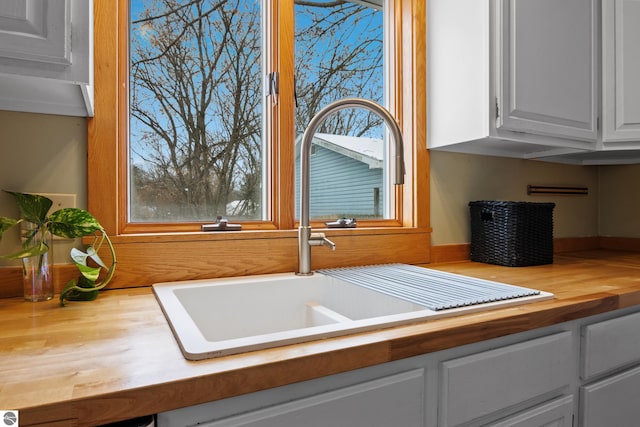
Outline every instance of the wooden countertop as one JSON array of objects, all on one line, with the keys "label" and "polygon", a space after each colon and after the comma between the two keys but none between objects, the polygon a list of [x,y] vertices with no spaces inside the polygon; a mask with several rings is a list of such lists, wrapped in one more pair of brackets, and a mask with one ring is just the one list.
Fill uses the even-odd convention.
[{"label": "wooden countertop", "polygon": [[0,410],[19,409],[21,426],[44,423],[61,427],[74,425],[89,426],[168,410],[337,373],[515,333],[640,304],[640,253],[605,251],[588,251],[556,255],[554,264],[530,267],[504,267],[470,262],[428,265],[432,268],[554,292],[555,299],[516,307],[431,321],[372,332],[195,362],[184,359],[150,288],[127,289],[104,291],[96,301],[71,303],[61,309],[56,300],[42,303],[26,303],[19,299],[0,299]]}]

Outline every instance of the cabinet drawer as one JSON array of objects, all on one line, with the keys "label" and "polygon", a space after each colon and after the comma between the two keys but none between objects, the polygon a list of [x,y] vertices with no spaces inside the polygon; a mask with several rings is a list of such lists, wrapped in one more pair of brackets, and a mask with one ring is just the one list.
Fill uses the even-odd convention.
[{"label": "cabinet drawer", "polygon": [[586,326],[582,330],[583,359],[581,376],[585,380],[606,372],[640,361],[640,313],[636,313]]},{"label": "cabinet drawer", "polygon": [[562,389],[570,384],[574,370],[571,332],[564,332],[444,362],[441,366],[441,406],[439,426],[455,426],[514,406],[529,400],[542,397],[548,398],[562,393]]},{"label": "cabinet drawer", "polygon": [[503,420],[490,424],[486,427],[571,427],[573,424],[573,396],[565,396],[565,397],[557,399],[549,403],[544,404]]},{"label": "cabinet drawer", "polygon": [[206,427],[323,427],[329,426],[374,427],[402,426],[407,427],[424,427],[424,372],[422,368],[319,394],[314,396],[276,405],[217,421],[200,424]]},{"label": "cabinet drawer", "polygon": [[581,421],[580,425],[584,427],[599,427],[603,426],[628,427],[637,427],[640,419],[640,408],[638,396],[638,390],[640,390],[640,367],[619,374],[585,387],[581,387],[580,392]]}]

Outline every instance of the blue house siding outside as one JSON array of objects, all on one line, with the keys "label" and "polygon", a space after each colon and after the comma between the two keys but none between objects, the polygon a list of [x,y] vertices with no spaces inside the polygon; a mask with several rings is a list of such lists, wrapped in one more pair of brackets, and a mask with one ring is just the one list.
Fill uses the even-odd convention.
[{"label": "blue house siding outside", "polygon": [[[371,158],[371,153],[362,154],[356,151],[345,150],[346,143],[340,147],[323,138],[314,138],[314,143],[312,148],[310,178],[310,214],[311,218],[332,219],[343,217],[368,218],[375,217],[382,217],[384,213],[384,185],[382,163],[381,159]],[[296,215],[299,215],[299,180],[296,180]],[[299,176],[299,144],[296,146],[296,176]]]}]

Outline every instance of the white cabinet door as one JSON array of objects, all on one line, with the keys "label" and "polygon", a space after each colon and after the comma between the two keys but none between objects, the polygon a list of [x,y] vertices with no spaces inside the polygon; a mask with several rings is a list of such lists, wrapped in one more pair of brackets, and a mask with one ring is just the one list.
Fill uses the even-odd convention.
[{"label": "white cabinet door", "polygon": [[498,128],[522,132],[591,141],[597,140],[597,84],[598,80],[597,47],[597,0],[500,0],[497,49],[500,53],[497,66]]},{"label": "white cabinet door", "polygon": [[581,387],[580,393],[581,421],[580,425],[584,427],[638,427],[640,420],[640,399],[638,393],[640,389],[640,367],[638,367],[587,386]]},{"label": "white cabinet door", "polygon": [[410,427],[424,427],[425,381],[423,368],[413,370],[377,379],[277,405],[216,421],[197,423],[206,427],[385,427],[395,426]]},{"label": "white cabinet door", "polygon": [[[603,90],[603,139],[605,148],[640,148],[640,48],[640,0],[602,0]],[[624,143],[614,144],[607,143],[616,141]]]},{"label": "white cabinet door", "polygon": [[0,109],[68,115],[87,116],[93,115],[93,0],[1,0],[0,5]]},{"label": "white cabinet door", "polygon": [[32,67],[24,67],[27,73],[40,76],[46,73],[47,68],[65,70],[71,63],[71,46],[72,42],[69,30],[71,23],[70,0],[50,0],[46,2],[30,0],[23,1],[15,0],[4,0],[0,5],[0,55],[5,65],[12,64],[16,66],[26,65],[28,60],[32,63]]},{"label": "white cabinet door", "polygon": [[582,361],[581,378],[587,381],[593,377],[629,367],[640,362],[640,312],[627,315],[588,325],[582,328],[581,334],[582,340]]},{"label": "white cabinet door", "polygon": [[573,396],[566,396],[546,404],[539,406],[503,420],[488,425],[485,427],[573,427]]},{"label": "white cabinet door", "polygon": [[438,425],[442,427],[451,427],[479,421],[487,417],[498,417],[527,402],[543,401],[563,394],[571,383],[575,356],[572,345],[572,333],[567,331],[447,361],[441,365],[441,389],[439,419]]},{"label": "white cabinet door", "polygon": [[597,0],[429,0],[427,13],[428,91],[428,145],[430,149],[521,158],[538,158],[594,150],[598,140],[597,117],[599,108],[598,17]]}]

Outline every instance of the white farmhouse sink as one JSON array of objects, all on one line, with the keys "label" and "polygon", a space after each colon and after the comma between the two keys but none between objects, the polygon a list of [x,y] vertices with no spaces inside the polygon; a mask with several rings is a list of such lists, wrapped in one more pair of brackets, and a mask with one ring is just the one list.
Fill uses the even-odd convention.
[{"label": "white farmhouse sink", "polygon": [[548,293],[437,311],[393,296],[320,273],[309,276],[297,276],[291,273],[258,276],[163,283],[154,284],[153,289],[185,357],[190,360],[197,360],[372,330],[468,312],[524,303],[551,297]]}]

